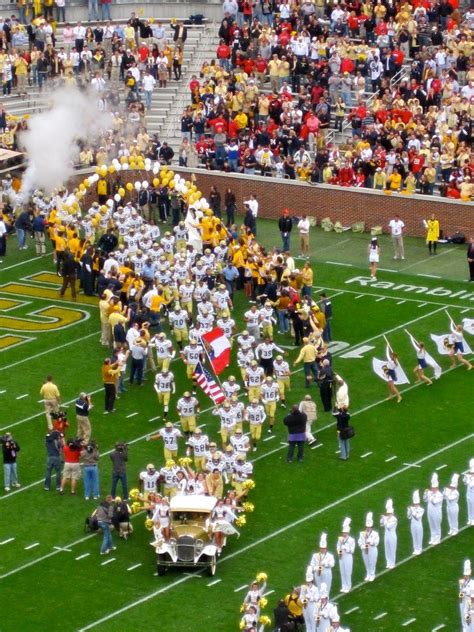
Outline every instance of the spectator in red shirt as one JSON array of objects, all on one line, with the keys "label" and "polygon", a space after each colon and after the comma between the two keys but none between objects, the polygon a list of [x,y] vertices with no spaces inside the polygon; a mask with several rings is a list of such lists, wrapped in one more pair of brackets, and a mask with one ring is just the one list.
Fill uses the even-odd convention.
[{"label": "spectator in red shirt", "polygon": [[80,459],[80,454],[82,447],[82,445],[80,441],[76,439],[69,439],[63,448],[64,458],[64,465],[59,493],[64,495],[64,491],[67,481],[70,481],[71,487],[71,495],[75,495],[77,482],[81,478]]},{"label": "spectator in red shirt", "polygon": [[217,46],[216,54],[219,64],[224,70],[228,72],[230,67],[229,61],[231,57],[231,50],[229,46],[225,43],[222,38],[218,47]]}]

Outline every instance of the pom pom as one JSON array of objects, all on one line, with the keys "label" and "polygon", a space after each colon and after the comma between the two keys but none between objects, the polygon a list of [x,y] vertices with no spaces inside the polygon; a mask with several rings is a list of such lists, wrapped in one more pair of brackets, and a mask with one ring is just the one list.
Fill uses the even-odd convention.
[{"label": "pom pom", "polygon": [[242,527],[246,525],[246,520],[245,516],[239,516],[236,521],[235,523],[237,527]]},{"label": "pom pom", "polygon": [[267,574],[263,572],[259,572],[256,577],[256,581],[260,583],[266,582],[268,578]]},{"label": "pom pom", "polygon": [[255,507],[253,503],[249,502],[244,502],[242,505],[244,512],[249,513],[253,512]]},{"label": "pom pom", "polygon": [[139,498],[140,494],[140,490],[138,488],[134,488],[129,491],[129,498],[132,500],[136,500]]},{"label": "pom pom", "polygon": [[147,518],[145,521],[145,528],[150,531],[153,530],[154,523],[152,519],[151,518]]},{"label": "pom pom", "polygon": [[265,626],[267,625],[271,625],[271,620],[268,616],[264,615],[263,615],[259,617],[259,622],[260,624]]},{"label": "pom pom", "polygon": [[255,488],[255,481],[251,479],[246,479],[248,480],[244,481],[242,487],[247,490],[251,490]]},{"label": "pom pom", "polygon": [[264,598],[266,597],[261,597],[259,601],[259,607],[263,609],[267,606],[268,602],[268,599]]}]

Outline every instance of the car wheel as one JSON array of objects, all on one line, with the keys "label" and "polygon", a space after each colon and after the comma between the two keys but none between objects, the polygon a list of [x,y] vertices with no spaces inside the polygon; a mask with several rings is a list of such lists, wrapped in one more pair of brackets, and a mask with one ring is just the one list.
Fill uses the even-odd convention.
[{"label": "car wheel", "polygon": [[216,572],[217,562],[216,554],[212,556],[209,556],[209,564],[206,569],[209,576],[214,576]]}]

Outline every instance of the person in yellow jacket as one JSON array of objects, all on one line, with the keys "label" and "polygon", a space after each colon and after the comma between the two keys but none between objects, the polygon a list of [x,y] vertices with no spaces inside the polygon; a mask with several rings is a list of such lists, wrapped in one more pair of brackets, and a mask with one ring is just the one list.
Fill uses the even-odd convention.
[{"label": "person in yellow jacket", "polygon": [[216,218],[214,218],[212,210],[208,209],[205,213],[204,217],[202,217],[201,222],[202,234],[203,248],[207,248],[212,246],[214,237],[214,232],[216,225]]},{"label": "person in yellow jacket", "polygon": [[429,254],[436,254],[437,250],[437,243],[439,239],[440,233],[440,228],[439,221],[435,218],[435,214],[432,212],[430,219],[424,222],[427,230],[427,234],[426,241],[428,246]]},{"label": "person in yellow jacket", "polygon": [[66,241],[64,228],[60,225],[57,225],[55,229],[54,236],[55,251],[56,267],[58,275],[60,274],[60,268],[64,257],[64,253],[67,246],[67,241]]}]

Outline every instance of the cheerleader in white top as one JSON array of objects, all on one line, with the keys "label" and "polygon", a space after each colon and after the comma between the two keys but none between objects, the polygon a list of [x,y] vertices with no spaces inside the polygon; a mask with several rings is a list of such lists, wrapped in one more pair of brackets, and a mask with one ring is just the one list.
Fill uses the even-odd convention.
[{"label": "cheerleader in white top", "polygon": [[156,528],[155,535],[157,535],[157,531],[161,534],[162,538],[166,541],[168,541],[170,537],[170,517],[169,502],[167,497],[163,497],[160,503],[156,507],[155,512],[153,516],[153,520]]},{"label": "cheerleader in white top", "polygon": [[249,590],[246,595],[244,599],[244,605],[247,609],[249,606],[253,606],[256,610],[257,620],[260,613],[260,599],[263,597],[267,583],[265,581],[261,582],[255,581],[251,583]]},{"label": "cheerleader in white top", "polygon": [[341,535],[337,539],[336,549],[339,560],[339,564],[341,579],[341,592],[346,593],[350,592],[352,584],[353,556],[355,549],[355,542],[354,538],[350,536],[351,522],[351,518],[345,518],[342,527]]},{"label": "cheerleader in white top", "polygon": [[434,473],[431,479],[431,488],[425,490],[423,498],[427,505],[427,513],[430,532],[430,536],[429,545],[436,545],[440,543],[441,539],[442,509],[443,495],[439,489],[439,484],[438,475]]},{"label": "cheerleader in white top", "polygon": [[471,363],[467,359],[463,357],[464,349],[464,341],[463,328],[461,324],[455,325],[451,320],[451,335],[454,343],[454,347],[450,350],[451,363],[453,367],[456,366],[455,358],[461,363],[465,365],[469,371],[473,368]]},{"label": "cheerleader in white top", "polygon": [[459,530],[459,493],[458,488],[459,474],[453,474],[450,483],[443,491],[443,495],[446,502],[446,509],[449,528],[448,535],[456,535]]},{"label": "cheerleader in white top", "polygon": [[413,555],[420,555],[423,547],[423,521],[422,521],[425,510],[420,503],[420,495],[418,489],[413,492],[412,503],[407,510],[407,516],[410,521],[410,527],[413,544]]},{"label": "cheerleader in white top", "polygon": [[316,632],[316,620],[315,615],[316,609],[316,605],[319,599],[319,591],[314,582],[313,571],[311,567],[308,567],[306,574],[306,583],[300,587],[300,600],[303,605],[303,615],[307,632]]},{"label": "cheerleader in white top", "polygon": [[466,495],[468,514],[468,519],[467,524],[474,527],[474,457],[469,462],[469,470],[463,477],[463,481],[466,487]]},{"label": "cheerleader in white top", "polygon": [[386,503],[385,514],[382,515],[380,521],[380,526],[384,528],[384,546],[386,562],[386,569],[394,569],[396,562],[397,540],[397,529],[398,519],[395,517],[392,499],[388,499]]}]

